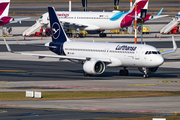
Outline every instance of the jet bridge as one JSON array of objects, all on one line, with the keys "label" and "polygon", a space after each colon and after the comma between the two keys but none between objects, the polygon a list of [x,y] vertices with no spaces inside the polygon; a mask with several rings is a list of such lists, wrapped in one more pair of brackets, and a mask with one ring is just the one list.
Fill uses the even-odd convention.
[{"label": "jet bridge", "polygon": [[24,36],[28,36],[35,32],[35,31],[44,25],[44,23],[43,23],[39,20],[37,20],[35,24],[32,26],[28,28],[24,31],[22,35]]},{"label": "jet bridge", "polygon": [[168,33],[172,28],[180,23],[180,17],[174,17],[171,22],[163,27],[160,31],[161,34]]}]

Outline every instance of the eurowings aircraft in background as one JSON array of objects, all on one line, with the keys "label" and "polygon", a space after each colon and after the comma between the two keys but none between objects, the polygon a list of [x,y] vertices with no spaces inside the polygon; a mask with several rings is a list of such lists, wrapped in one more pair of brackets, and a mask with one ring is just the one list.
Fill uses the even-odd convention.
[{"label": "eurowings aircraft in background", "polygon": [[[134,5],[129,11],[125,12],[115,11],[117,12],[76,12],[70,11],[72,12],[64,11],[56,11],[57,15],[65,29],[67,28],[65,27],[69,27],[73,30],[87,30],[85,31],[94,30],[106,30],[119,29],[124,28],[129,26],[134,25],[135,11],[135,3]],[[141,13],[141,9],[147,10],[148,8],[148,4],[149,0],[136,0],[135,2],[137,3],[137,7],[138,23],[141,23],[141,17],[140,19]],[[49,16],[47,12],[40,17],[38,21],[43,24],[44,24],[46,28],[50,28],[49,21]],[[162,11],[162,9],[157,16],[153,16],[149,14],[146,15],[144,19],[144,21],[149,21],[147,20],[155,19],[168,16],[169,15],[160,15]],[[105,35],[106,37],[105,33],[101,33],[100,36],[104,37]]]},{"label": "eurowings aircraft in background", "polygon": [[9,10],[10,0],[0,0],[0,26],[2,26],[8,23],[14,23],[21,22],[21,20],[28,19],[30,19],[30,17],[22,18],[13,18],[8,16]]},{"label": "eurowings aircraft in background", "polygon": [[159,66],[163,64],[164,60],[163,56],[161,55],[172,53],[176,51],[177,47],[177,46],[173,37],[173,50],[161,52],[161,54],[155,47],[148,45],[139,44],[117,43],[94,42],[74,41],[69,40],[64,31],[57,16],[53,7],[48,7],[52,37],[52,42],[46,43],[45,46],[49,48],[52,52],[56,53],[58,55],[38,54],[28,53],[14,52],[11,50],[5,39],[4,40],[7,48],[9,52],[25,55],[28,55],[37,56],[40,58],[49,57],[54,58],[67,59],[74,62],[80,63],[83,65],[84,75],[90,75],[88,76],[94,75],[101,74],[105,71],[106,67],[124,67],[119,72],[120,75],[128,75],[129,71],[125,68],[130,67],[137,67],[140,71],[144,73],[144,77],[148,77],[148,73],[153,73],[157,71]]}]

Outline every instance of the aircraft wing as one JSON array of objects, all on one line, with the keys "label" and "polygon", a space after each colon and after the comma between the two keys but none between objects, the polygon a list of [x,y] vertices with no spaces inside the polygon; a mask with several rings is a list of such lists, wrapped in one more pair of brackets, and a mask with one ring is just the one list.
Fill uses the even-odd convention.
[{"label": "aircraft wing", "polygon": [[168,54],[176,52],[177,48],[176,41],[175,43],[174,36],[172,36],[173,48],[172,50],[166,51],[161,52],[162,55]]},{"label": "aircraft wing", "polygon": [[26,17],[24,18],[16,18],[11,22],[9,23],[15,23],[20,22],[21,24],[21,21],[26,19],[30,19],[32,17]]},{"label": "aircraft wing", "polygon": [[170,15],[161,15],[161,14],[163,10],[163,7],[156,16],[153,16],[151,20],[161,18],[169,16]]},{"label": "aircraft wing", "polygon": [[85,57],[71,56],[56,55],[41,54],[27,53],[16,52],[12,51],[10,47],[7,43],[5,39],[4,40],[4,41],[6,45],[8,51],[14,53],[24,55],[36,56],[40,58],[38,59],[47,57],[51,58],[55,58],[68,59],[79,60],[84,61],[92,59],[97,60],[99,60],[107,63],[111,63],[111,60],[108,58],[97,58]]},{"label": "aircraft wing", "polygon": [[156,15],[158,16],[152,16],[154,17],[150,20],[152,20],[165,17],[170,16],[168,15],[158,15],[160,16]]}]

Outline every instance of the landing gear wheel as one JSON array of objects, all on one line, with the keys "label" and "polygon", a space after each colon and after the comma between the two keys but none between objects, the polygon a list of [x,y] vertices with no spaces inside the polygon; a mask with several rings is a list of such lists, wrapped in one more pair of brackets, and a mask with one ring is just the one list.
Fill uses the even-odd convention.
[{"label": "landing gear wheel", "polygon": [[143,77],[146,78],[148,78],[148,75],[147,68],[143,68],[144,73]]},{"label": "landing gear wheel", "polygon": [[148,75],[146,74],[143,75],[144,78],[148,78]]},{"label": "landing gear wheel", "polygon": [[119,75],[122,76],[124,75],[124,70],[121,69],[119,72]]},{"label": "landing gear wheel", "polygon": [[128,70],[124,69],[126,70],[122,70],[122,68],[119,72],[120,76],[128,76],[129,73]]},{"label": "landing gear wheel", "polygon": [[128,76],[129,75],[129,71],[128,70],[124,70],[125,74],[125,76]]},{"label": "landing gear wheel", "polygon": [[101,33],[100,32],[99,37],[106,37],[106,33]]}]

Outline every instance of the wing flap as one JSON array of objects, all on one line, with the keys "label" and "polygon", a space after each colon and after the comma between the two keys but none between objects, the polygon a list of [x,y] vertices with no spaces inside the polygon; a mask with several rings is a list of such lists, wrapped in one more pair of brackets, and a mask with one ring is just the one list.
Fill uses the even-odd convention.
[{"label": "wing flap", "polygon": [[15,23],[20,22],[20,24],[22,20],[30,19],[32,17],[27,17],[23,18],[16,18],[12,21],[9,23]]}]

